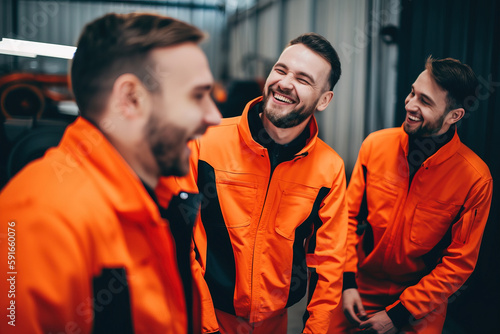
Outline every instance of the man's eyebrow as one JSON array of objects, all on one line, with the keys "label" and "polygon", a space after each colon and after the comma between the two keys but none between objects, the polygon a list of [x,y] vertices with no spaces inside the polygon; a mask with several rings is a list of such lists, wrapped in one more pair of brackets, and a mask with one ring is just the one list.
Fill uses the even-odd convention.
[{"label": "man's eyebrow", "polygon": [[211,84],[201,84],[199,85],[194,87],[193,90],[198,91],[211,91],[213,87],[213,85]]},{"label": "man's eyebrow", "polygon": [[[298,76],[305,77],[313,84],[315,84],[315,81],[313,77],[309,74],[305,72],[299,71],[300,72],[296,72],[297,77]],[[281,63],[277,63],[276,62],[275,67],[281,67],[288,70],[288,68],[285,64]]]}]

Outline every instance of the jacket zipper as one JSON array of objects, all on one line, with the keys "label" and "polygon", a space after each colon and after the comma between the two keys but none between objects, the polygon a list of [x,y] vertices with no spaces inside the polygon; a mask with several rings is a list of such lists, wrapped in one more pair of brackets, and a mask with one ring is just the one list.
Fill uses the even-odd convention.
[{"label": "jacket zipper", "polygon": [[[252,314],[257,312],[252,312],[254,309],[254,266],[256,246],[258,237],[259,229],[263,214],[266,204],[270,186],[274,172],[282,162],[277,164],[273,169],[271,165],[271,161],[269,155],[269,151],[265,150],[268,152],[268,159],[270,170],[270,174],[265,196],[257,226],[253,249],[252,260],[251,286],[250,307],[250,311],[249,318],[252,322]],[[292,160],[288,160],[294,162],[308,155],[308,151],[303,153],[295,156]],[[282,161],[285,162],[287,161]]]},{"label": "jacket zipper", "polygon": [[262,217],[266,204],[270,186],[272,178],[274,171],[272,168],[270,159],[268,156],[268,160],[270,169],[270,173],[269,180],[267,186],[266,192],[263,203],[256,230],[256,234],[255,234],[253,250],[252,259],[251,285],[250,306],[250,310],[249,319],[251,322],[253,321],[252,316],[253,312],[255,307],[254,298],[254,270],[255,254],[258,237],[260,225]]}]

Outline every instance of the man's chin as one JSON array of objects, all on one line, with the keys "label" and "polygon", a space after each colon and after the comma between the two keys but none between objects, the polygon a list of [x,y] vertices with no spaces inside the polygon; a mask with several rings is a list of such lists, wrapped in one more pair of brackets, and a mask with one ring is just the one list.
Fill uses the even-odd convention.
[{"label": "man's chin", "polygon": [[173,176],[182,177],[188,174],[189,172],[189,166],[176,166],[170,170],[170,176]]},{"label": "man's chin", "polygon": [[413,136],[417,135],[420,129],[421,128],[412,128],[406,123],[404,123],[403,128],[406,133],[411,136]]},{"label": "man's chin", "polygon": [[161,172],[161,176],[165,177],[172,176],[180,177],[184,176],[188,174],[190,169],[189,165],[189,161],[184,162],[180,162],[178,161],[173,164],[169,166],[165,166],[163,167]]}]

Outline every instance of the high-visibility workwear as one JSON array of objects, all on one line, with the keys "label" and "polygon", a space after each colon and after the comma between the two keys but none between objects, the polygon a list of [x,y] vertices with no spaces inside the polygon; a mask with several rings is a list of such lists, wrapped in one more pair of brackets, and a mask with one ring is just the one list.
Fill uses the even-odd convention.
[{"label": "high-visibility workwear", "polygon": [[[13,178],[0,194],[0,249],[1,265],[0,282],[2,318],[0,328],[3,333],[187,333],[186,303],[176,260],[175,247],[167,221],[161,217],[157,206],[137,176],[99,130],[83,118],[78,118],[66,131],[58,147],[49,150],[43,158],[30,164]],[[10,325],[4,313],[13,301],[15,305],[15,327]],[[13,276],[14,280],[13,288],[15,296],[7,297],[10,285],[6,278]],[[13,254],[13,267],[7,268],[8,254]]]},{"label": "high-visibility workwear", "polygon": [[[309,292],[312,296],[307,306],[308,318],[303,333],[323,333],[327,331],[332,311],[338,304],[341,294],[347,230],[347,215],[345,197],[345,175],[343,161],[333,150],[317,137],[317,124],[313,117],[304,132],[304,144],[288,157],[274,157],[253,136],[265,136],[266,133],[253,131],[250,124],[255,121],[262,126],[259,116],[261,97],[248,103],[242,116],[223,120],[221,125],[209,129],[206,134],[192,145],[192,158],[191,175],[177,180],[179,189],[191,190],[196,186],[203,195],[200,218],[195,227],[194,235],[198,267],[193,270],[205,279],[199,284],[205,286],[204,307],[202,314],[205,332],[217,331],[218,326],[214,308],[254,324],[282,314],[284,309],[298,302],[306,293],[308,277],[310,273]],[[173,184],[163,184],[165,189],[173,189]],[[192,210],[185,209],[187,216]]]},{"label": "high-visibility workwear", "polygon": [[[488,167],[479,157],[461,142],[456,131],[451,133],[451,140],[426,159],[409,182],[408,152],[409,138],[402,127],[378,131],[369,135],[363,143],[348,188],[349,228],[345,281],[345,286],[354,287],[348,280],[355,277],[361,297],[382,304],[395,324],[407,325],[428,316],[425,321],[432,321],[431,312],[438,314],[445,308],[449,297],[459,290],[474,269],[490,207],[492,192],[492,180]],[[420,152],[431,151],[438,144],[438,137],[420,141]]]}]

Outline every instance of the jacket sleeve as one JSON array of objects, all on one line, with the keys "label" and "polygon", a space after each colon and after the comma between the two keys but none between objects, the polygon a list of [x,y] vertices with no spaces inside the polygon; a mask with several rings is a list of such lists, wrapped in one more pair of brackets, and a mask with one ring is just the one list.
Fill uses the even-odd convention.
[{"label": "jacket sleeve", "polygon": [[345,195],[346,189],[345,172],[343,164],[335,172],[337,173],[331,188],[320,205],[319,214],[320,222],[314,227],[315,231],[308,244],[308,253],[306,257],[307,265],[311,274],[309,289],[310,300],[307,307],[308,316],[303,333],[327,333],[333,310],[339,305],[342,288],[342,276],[345,260],[345,247],[347,231],[347,211]]},{"label": "jacket sleeve", "polygon": [[358,259],[357,250],[357,246],[360,240],[360,236],[357,232],[360,221],[365,220],[367,215],[366,198],[366,161],[368,153],[368,142],[365,141],[361,148],[351,176],[347,191],[348,221],[348,230],[346,250],[346,262],[344,274],[343,290],[350,288],[357,288],[355,278],[357,271]]},{"label": "jacket sleeve", "polygon": [[389,315],[397,327],[410,323],[415,319],[421,319],[440,307],[445,307],[446,303],[451,296],[460,289],[473,271],[477,261],[479,250],[491,203],[492,193],[492,178],[488,180],[483,180],[472,188],[457,222],[453,225],[451,233],[451,243],[444,251],[441,262],[429,274],[425,276],[415,285],[404,290],[397,302],[386,308]]},{"label": "jacket sleeve", "polygon": [[[206,265],[206,236],[200,216],[198,211],[193,233],[193,242],[191,246],[191,266],[194,282],[200,294],[201,302],[201,323],[202,333],[215,333],[219,331],[219,327],[216,317],[211,295],[204,277]],[[172,196],[184,191],[192,193],[199,193],[197,185],[199,146],[199,141],[193,141],[188,144],[191,150],[190,163],[190,171],[185,177],[169,177],[161,179],[160,183],[155,190],[161,205],[166,205]]]},{"label": "jacket sleeve", "polygon": [[25,200],[7,201],[5,197],[0,197],[0,244],[1,270],[0,279],[2,319],[0,323],[0,333],[26,333],[69,332],[90,333],[93,319],[92,299],[89,260],[84,257],[85,252],[81,249],[82,243],[61,213]]}]

